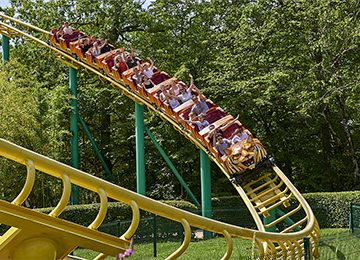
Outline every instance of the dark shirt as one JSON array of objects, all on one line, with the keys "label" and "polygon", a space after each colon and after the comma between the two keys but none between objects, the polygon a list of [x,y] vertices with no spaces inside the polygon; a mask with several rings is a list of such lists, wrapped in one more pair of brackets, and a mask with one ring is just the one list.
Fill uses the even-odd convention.
[{"label": "dark shirt", "polygon": [[101,52],[102,54],[110,51],[111,49],[110,45],[106,43],[102,49],[101,48]]},{"label": "dark shirt", "polygon": [[144,85],[146,89],[149,89],[154,87],[154,85],[149,81],[147,85],[144,81]]},{"label": "dark shirt", "polygon": [[86,44],[86,46],[85,44],[83,48],[84,52],[84,53],[88,51],[91,46],[90,44]]},{"label": "dark shirt", "polygon": [[134,67],[137,66],[137,62],[135,58],[133,57],[131,57],[131,59],[126,61],[127,64],[129,69]]}]

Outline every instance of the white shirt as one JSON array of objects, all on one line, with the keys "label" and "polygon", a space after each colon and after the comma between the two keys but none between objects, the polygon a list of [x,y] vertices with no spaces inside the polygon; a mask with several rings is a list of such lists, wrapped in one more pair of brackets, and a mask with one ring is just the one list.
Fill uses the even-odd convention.
[{"label": "white shirt", "polygon": [[154,73],[152,68],[147,69],[149,70],[144,70],[143,73],[150,79]]},{"label": "white shirt", "polygon": [[99,56],[101,53],[101,49],[97,46],[98,47],[93,47],[92,50],[92,55],[95,57]]},{"label": "white shirt", "polygon": [[168,102],[169,100],[169,104],[171,107],[173,109],[180,105],[179,101],[176,99],[175,98],[171,99],[169,97]]},{"label": "white shirt", "polygon": [[182,94],[178,96],[182,102],[183,103],[191,99],[192,95],[190,90],[186,90],[185,94]]},{"label": "white shirt", "polygon": [[69,26],[68,27],[64,27],[63,29],[63,33],[66,34],[72,34],[73,32],[73,28]]},{"label": "white shirt", "polygon": [[232,140],[233,143],[236,143],[241,141],[247,139],[247,138],[249,135],[247,132],[243,131],[241,137],[240,137],[237,135],[234,136]]}]

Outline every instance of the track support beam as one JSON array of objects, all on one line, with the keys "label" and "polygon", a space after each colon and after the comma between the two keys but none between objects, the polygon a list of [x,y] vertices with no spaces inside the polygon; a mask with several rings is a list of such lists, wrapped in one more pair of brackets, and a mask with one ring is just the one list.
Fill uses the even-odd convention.
[{"label": "track support beam", "polygon": [[143,105],[141,105],[135,102],[135,122],[136,144],[136,163],[137,185],[137,193],[141,194],[142,195],[146,195],[145,180],[145,162],[144,139],[144,114],[143,116],[144,110]]},{"label": "track support beam", "polygon": [[[78,123],[77,94],[77,70],[69,66],[69,86],[72,97],[71,104],[72,109],[70,116],[70,130],[72,134],[71,141],[71,156],[72,166],[77,169],[79,168],[79,163],[78,140]],[[79,187],[75,185],[72,185],[71,200],[71,205],[75,205],[79,204]]]},{"label": "track support beam", "polygon": [[8,60],[9,62],[9,37],[8,37],[4,35],[2,35],[2,53],[3,65],[5,65]]},{"label": "track support beam", "polygon": [[[210,160],[207,154],[202,150],[200,150],[200,164],[201,186],[201,195],[202,209],[202,216],[209,218],[212,218],[212,213],[211,192],[211,177]],[[212,237],[212,233],[208,231],[204,231],[204,238],[210,238]]]}]

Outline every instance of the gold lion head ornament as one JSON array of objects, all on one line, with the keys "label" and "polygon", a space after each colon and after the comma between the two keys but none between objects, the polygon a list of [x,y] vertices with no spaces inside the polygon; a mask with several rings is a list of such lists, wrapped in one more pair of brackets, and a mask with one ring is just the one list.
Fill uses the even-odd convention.
[{"label": "gold lion head ornament", "polygon": [[229,173],[231,174],[235,173],[238,174],[244,171],[254,169],[257,164],[262,161],[262,160],[267,154],[267,153],[263,146],[258,139],[249,136],[248,138],[237,143],[233,145],[229,148],[225,149],[226,156],[225,161],[225,165]]}]

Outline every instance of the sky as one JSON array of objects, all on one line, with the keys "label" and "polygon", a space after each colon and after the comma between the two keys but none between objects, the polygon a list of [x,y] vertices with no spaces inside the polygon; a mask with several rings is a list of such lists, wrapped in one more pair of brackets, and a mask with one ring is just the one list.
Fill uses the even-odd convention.
[{"label": "sky", "polygon": [[9,6],[9,0],[0,0],[0,5],[1,7],[5,7]]}]

